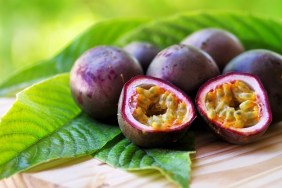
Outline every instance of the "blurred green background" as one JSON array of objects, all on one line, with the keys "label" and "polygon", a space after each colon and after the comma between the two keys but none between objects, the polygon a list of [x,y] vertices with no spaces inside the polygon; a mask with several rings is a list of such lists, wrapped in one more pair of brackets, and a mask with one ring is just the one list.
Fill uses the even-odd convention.
[{"label": "blurred green background", "polygon": [[140,17],[159,18],[184,11],[206,10],[245,11],[271,17],[282,18],[282,0],[238,0],[234,1],[218,0],[122,0],[0,0],[0,78],[3,79],[10,73],[15,70],[24,66],[28,66],[32,64],[51,57],[57,53],[75,38],[79,34],[85,30],[94,23],[101,20],[116,17]]}]

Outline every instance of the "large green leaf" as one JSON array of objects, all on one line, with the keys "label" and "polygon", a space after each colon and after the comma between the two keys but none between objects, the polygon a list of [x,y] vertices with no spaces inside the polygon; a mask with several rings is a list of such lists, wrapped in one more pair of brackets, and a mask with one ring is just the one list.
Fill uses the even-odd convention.
[{"label": "large green leaf", "polygon": [[71,68],[76,59],[85,51],[97,45],[115,45],[117,40],[123,35],[129,31],[135,28],[146,21],[142,19],[114,19],[97,23],[75,40],[71,44],[55,57],[51,59],[20,70],[13,74],[7,79],[2,82],[0,80],[0,96],[14,95],[14,93],[38,81],[56,74],[70,71]]},{"label": "large green leaf", "polygon": [[282,20],[275,20],[249,14],[245,14],[222,12],[201,12],[199,13],[188,13],[176,15],[172,17],[157,21],[151,22],[141,26],[135,30],[132,31],[119,40],[120,44],[125,44],[131,41],[137,40],[144,41],[150,41],[164,48],[170,45],[178,43],[188,35],[197,30],[210,27],[220,28],[228,30],[235,34],[242,42],[247,49],[262,48],[273,50],[282,53],[281,43],[282,39]]},{"label": "large green leaf", "polygon": [[194,139],[193,135],[189,132],[182,140],[175,144],[165,149],[159,148],[155,149],[151,149],[141,148],[133,144],[124,137],[117,137],[105,146],[104,148],[94,155],[98,159],[111,165],[111,166],[120,168],[131,171],[141,170],[145,170],[154,169],[159,171],[166,177],[170,180],[182,187],[185,188],[189,187],[191,167],[190,154],[194,152],[194,145],[193,143]]},{"label": "large green leaf", "polygon": [[85,115],[81,114],[80,110],[74,102],[69,89],[69,78],[68,74],[63,74],[34,85],[19,93],[15,102],[12,107],[2,119],[0,125],[0,179],[32,167],[38,164],[49,161],[54,159],[75,157],[90,154],[100,149],[109,141],[121,133],[118,127],[102,124],[89,118]]}]

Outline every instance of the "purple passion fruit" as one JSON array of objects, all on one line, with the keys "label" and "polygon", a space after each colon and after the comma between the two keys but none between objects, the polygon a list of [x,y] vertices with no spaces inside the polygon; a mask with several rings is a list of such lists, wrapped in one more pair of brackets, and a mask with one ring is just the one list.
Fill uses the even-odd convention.
[{"label": "purple passion fruit", "polygon": [[144,71],[145,73],[149,65],[156,55],[159,53],[160,49],[156,46],[148,42],[134,42],[130,43],[123,48],[126,51],[137,59],[141,65]]},{"label": "purple passion fruit", "polygon": [[201,49],[208,53],[214,60],[217,64],[220,70],[222,70],[227,63],[236,56],[243,52],[244,51],[244,47],[243,46],[236,36],[229,32],[224,30],[211,28],[207,28],[209,29],[205,29],[197,31],[193,33],[186,38],[180,43],[190,45]]},{"label": "purple passion fruit", "polygon": [[188,96],[184,94],[181,90],[170,84],[160,79],[146,76],[136,76],[127,82],[124,86],[119,100],[118,113],[118,119],[119,125],[124,135],[136,145],[146,147],[152,147],[159,146],[176,141],[182,137],[192,122],[196,117],[196,113],[192,102]]},{"label": "purple passion fruit", "polygon": [[147,71],[147,75],[159,78],[168,81],[172,83],[181,89],[188,94],[192,94],[197,91],[201,84],[211,78],[216,76],[220,74],[219,70],[216,64],[210,56],[206,53],[199,49],[186,45],[173,45],[163,50],[155,57],[153,61],[150,65]]},{"label": "purple passion fruit", "polygon": [[267,92],[272,112],[273,118],[273,123],[276,122],[282,121],[282,112],[281,108],[282,104],[282,56],[274,52],[267,50],[251,50],[238,56],[231,61],[225,68],[223,72],[225,73],[232,72],[237,72],[248,73],[253,74],[259,77],[265,88]]},{"label": "purple passion fruit", "polygon": [[270,108],[266,92],[262,84],[259,79],[249,74],[230,73],[230,74],[223,75],[212,79],[207,82],[200,88],[196,97],[196,105],[199,112],[208,123],[213,131],[228,142],[238,144],[243,144],[252,142],[258,139],[267,129],[272,119]]},{"label": "purple passion fruit", "polygon": [[114,47],[104,46],[101,46],[90,49],[78,58],[73,67],[70,74],[70,85],[72,94],[76,102],[84,112],[95,118],[101,119],[116,115],[117,111],[117,106],[120,93],[125,82],[129,80],[132,77],[143,73],[139,63],[123,50]]}]

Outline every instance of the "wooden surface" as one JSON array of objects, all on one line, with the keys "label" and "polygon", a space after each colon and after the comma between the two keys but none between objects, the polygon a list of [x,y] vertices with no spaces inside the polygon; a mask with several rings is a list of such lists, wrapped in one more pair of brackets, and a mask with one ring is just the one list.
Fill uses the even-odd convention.
[{"label": "wooden surface", "polygon": [[[282,188],[282,122],[270,127],[267,132],[258,142],[244,146],[232,145],[217,139],[208,132],[196,132],[196,154],[192,156],[192,177],[191,188],[232,187],[249,188],[258,187],[273,187]],[[62,187],[85,188],[91,187],[96,188],[119,187],[117,188],[128,187],[138,187],[169,188],[178,187],[166,179],[161,175],[155,171],[128,172],[118,169],[113,168],[95,159],[88,157],[79,159],[66,161],[65,163],[57,167],[50,168],[33,172],[28,172],[15,175],[7,179],[0,181],[0,188],[53,188]],[[0,116],[11,106],[12,99],[2,100],[0,102]]]}]

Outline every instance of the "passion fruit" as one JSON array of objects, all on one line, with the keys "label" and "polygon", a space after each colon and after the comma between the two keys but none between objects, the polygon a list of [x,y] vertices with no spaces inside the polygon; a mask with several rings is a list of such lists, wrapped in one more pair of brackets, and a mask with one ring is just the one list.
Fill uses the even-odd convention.
[{"label": "passion fruit", "polygon": [[231,73],[219,76],[210,80],[203,85],[199,90],[196,97],[196,105],[199,112],[208,123],[213,131],[219,136],[231,143],[240,144],[244,144],[256,141],[267,129],[272,119],[271,112],[266,91],[258,78],[250,74],[236,73]]},{"label": "passion fruit", "polygon": [[273,123],[277,122],[282,121],[282,112],[281,108],[282,104],[282,56],[279,54],[269,50],[258,49],[256,50],[251,50],[241,54],[235,58],[224,68],[223,73],[233,72],[237,72],[248,73],[253,74],[259,77],[263,84],[268,94],[270,104],[273,116]]},{"label": "passion fruit", "polygon": [[212,28],[206,28],[208,29],[203,29],[195,32],[190,35],[184,39],[181,43],[184,44],[192,45],[193,46],[201,49],[208,53],[215,61],[217,64],[220,70],[222,70],[227,63],[236,56],[243,52],[244,51],[244,47],[243,46],[237,37],[233,34],[225,30]]},{"label": "passion fruit", "polygon": [[123,48],[123,49],[133,56],[138,60],[142,67],[144,71],[145,73],[149,65],[157,54],[161,51],[160,50],[158,47],[151,43],[147,42],[133,42],[128,44]]},{"label": "passion fruit", "polygon": [[152,147],[159,146],[177,141],[179,139],[184,135],[192,122],[196,117],[196,113],[192,102],[188,96],[175,86],[160,79],[147,76],[136,76],[127,82],[124,86],[119,100],[118,113],[118,119],[119,125],[124,135],[136,145],[144,147]]},{"label": "passion fruit", "polygon": [[117,111],[118,101],[120,93],[125,82],[129,80],[132,77],[143,73],[142,68],[138,62],[127,53],[119,48],[107,46],[99,46],[89,50],[79,57],[72,68],[70,75],[70,83],[71,91],[75,101],[83,111],[95,118],[101,119],[110,117],[116,115]]},{"label": "passion fruit", "polygon": [[200,85],[209,79],[216,76],[220,74],[219,70],[216,64],[213,60],[208,54],[201,50],[194,47],[181,44],[183,45],[174,45],[167,48],[163,50],[155,57],[153,61],[150,65],[147,71],[147,75],[159,78],[168,81],[172,83],[181,89],[188,94],[192,94],[196,92]]}]

